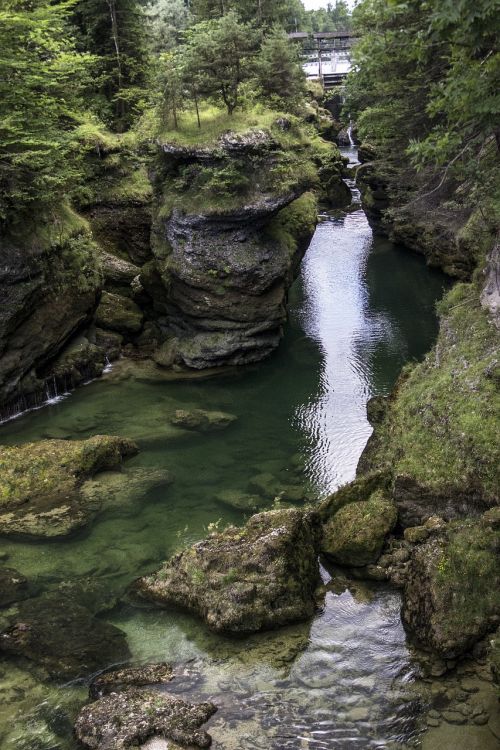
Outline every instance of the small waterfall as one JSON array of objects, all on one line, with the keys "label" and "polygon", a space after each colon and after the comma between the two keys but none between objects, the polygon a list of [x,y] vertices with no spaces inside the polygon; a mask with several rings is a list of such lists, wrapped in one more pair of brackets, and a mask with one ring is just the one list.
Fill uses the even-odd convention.
[{"label": "small waterfall", "polygon": [[355,147],[356,144],[355,143],[352,136],[352,121],[350,121],[347,129],[347,133],[349,138],[349,142],[351,147]]}]

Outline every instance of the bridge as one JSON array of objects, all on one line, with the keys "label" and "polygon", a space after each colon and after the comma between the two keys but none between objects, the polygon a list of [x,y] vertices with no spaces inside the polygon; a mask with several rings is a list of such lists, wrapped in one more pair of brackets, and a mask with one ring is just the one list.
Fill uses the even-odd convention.
[{"label": "bridge", "polygon": [[351,68],[350,50],[357,38],[351,32],[337,31],[335,32],[322,32],[311,34],[304,32],[293,32],[288,35],[291,40],[302,45],[303,68],[308,78],[320,80],[327,91],[343,83]]}]

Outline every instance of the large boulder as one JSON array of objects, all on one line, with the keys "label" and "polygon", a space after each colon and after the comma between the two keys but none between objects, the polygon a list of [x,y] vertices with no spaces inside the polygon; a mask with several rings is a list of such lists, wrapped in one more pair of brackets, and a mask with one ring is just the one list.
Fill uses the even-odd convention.
[{"label": "large boulder", "polygon": [[122,750],[143,745],[149,738],[155,737],[172,740],[183,746],[202,748],[210,747],[212,737],[199,728],[218,710],[213,703],[192,704],[166,694],[150,690],[130,689],[123,692],[110,694],[84,707],[77,718],[75,725],[75,734],[80,743],[91,750]]},{"label": "large boulder", "polygon": [[414,548],[407,573],[404,587],[402,616],[405,623],[423,645],[429,647],[445,658],[454,658],[465,653],[481,638],[500,622],[500,530],[479,521],[451,522],[443,533]]},{"label": "large boulder", "polygon": [[138,305],[132,300],[121,295],[106,291],[102,295],[95,317],[97,326],[104,329],[108,329],[129,337],[140,332],[142,328],[144,315]]},{"label": "large boulder", "polygon": [[133,455],[138,451],[136,444],[125,438],[110,436],[96,436],[82,441],[58,440],[47,440],[16,446],[0,446],[0,533],[24,535],[35,537],[57,537],[66,535],[88,523],[100,509],[104,498],[96,493],[91,497],[86,497],[82,490],[82,484],[100,471],[118,467],[125,457]]},{"label": "large boulder", "polygon": [[397,519],[397,512],[393,503],[383,490],[378,489],[364,500],[350,502],[339,509],[323,526],[322,551],[338,564],[348,566],[362,566],[376,562],[381,552],[385,539],[394,527]]},{"label": "large boulder", "polygon": [[135,584],[135,591],[141,597],[162,605],[178,605],[192,611],[202,617],[211,628],[217,631],[248,632],[275,627],[311,617],[315,609],[314,595],[319,573],[317,557],[317,517],[313,514],[292,509],[266,512],[252,516],[243,528],[230,527],[212,535],[175,556],[153,574],[139,579]]},{"label": "large boulder", "polygon": [[21,657],[45,669],[53,679],[69,679],[88,675],[110,664],[125,660],[130,657],[125,635],[121,630],[95,617],[89,609],[77,603],[73,597],[56,592],[30,599],[20,603],[6,613],[7,625],[0,634],[0,651],[8,655]]}]

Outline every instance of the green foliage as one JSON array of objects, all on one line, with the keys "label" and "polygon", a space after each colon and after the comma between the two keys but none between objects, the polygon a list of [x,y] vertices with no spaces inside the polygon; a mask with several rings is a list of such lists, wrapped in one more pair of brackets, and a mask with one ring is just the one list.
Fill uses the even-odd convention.
[{"label": "green foliage", "polygon": [[220,18],[201,22],[187,31],[186,68],[186,78],[194,76],[198,83],[198,90],[206,97],[213,97],[217,100],[221,100],[226,107],[230,116],[239,104],[240,85],[252,76],[251,57],[256,48],[257,42],[256,33],[249,24],[241,23],[234,12],[230,12]]},{"label": "green foliage", "polygon": [[305,95],[305,76],[299,58],[297,48],[290,43],[286,35],[281,27],[275,26],[269,35],[264,38],[256,63],[257,79],[265,99],[271,99],[280,103],[298,106]]},{"label": "green foliage", "polygon": [[67,21],[72,5],[72,1],[55,4],[42,0],[27,4],[19,0],[8,0],[0,12],[0,165],[0,222],[8,226],[36,205],[37,210],[44,212],[61,201],[81,175],[81,156],[75,148],[74,131],[79,117],[78,110],[83,107],[82,94],[93,60],[90,56],[77,53],[68,35]]},{"label": "green foliage", "polygon": [[481,0],[472,4],[466,0],[362,0],[353,13],[356,29],[362,36],[354,51],[354,71],[348,83],[348,107],[358,121],[360,135],[373,144],[389,175],[399,171],[399,182],[411,184],[412,178],[404,174],[401,164],[409,156],[415,169],[424,174],[419,183],[423,191],[428,190],[430,181],[435,192],[445,180],[465,180],[471,177],[471,168],[494,148],[500,147],[500,53],[498,49],[498,0]]},{"label": "green foliage", "polygon": [[76,37],[79,48],[94,55],[97,61],[96,72],[92,88],[87,94],[93,99],[94,107],[107,124],[120,131],[129,127],[144,104],[148,65],[148,57],[146,44],[145,17],[139,0],[73,0],[74,9],[73,19],[76,29]]},{"label": "green foliage", "polygon": [[300,27],[306,16],[301,0],[192,0],[191,7],[194,17],[198,20],[204,20],[218,18],[230,12],[236,12],[242,20],[262,27],[268,27],[278,23],[287,30],[295,30],[297,23]]},{"label": "green foliage", "polygon": [[184,0],[151,0],[146,6],[145,11],[150,33],[150,45],[154,53],[158,54],[173,50],[181,40],[182,32],[191,24],[191,15],[188,6]]}]

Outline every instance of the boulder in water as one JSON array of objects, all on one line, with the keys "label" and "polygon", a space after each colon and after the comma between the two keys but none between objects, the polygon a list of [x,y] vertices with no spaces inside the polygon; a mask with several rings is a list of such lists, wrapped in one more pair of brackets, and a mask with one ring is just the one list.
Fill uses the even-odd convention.
[{"label": "boulder in water", "polygon": [[96,324],[101,328],[117,332],[126,336],[130,336],[139,333],[143,324],[143,313],[136,303],[132,300],[126,297],[110,292],[103,292],[100,303],[97,309],[95,316]]},{"label": "boulder in water", "polygon": [[35,537],[57,537],[64,536],[85,525],[100,509],[103,497],[87,499],[81,489],[84,482],[100,471],[118,467],[124,458],[137,453],[137,445],[126,438],[98,435],[83,441],[57,440],[45,440],[18,446],[0,446],[0,533],[23,535]]},{"label": "boulder in water", "polygon": [[292,509],[286,509],[260,513],[251,517],[243,528],[230,527],[209,537],[176,555],[154,574],[140,578],[135,584],[135,591],[141,597],[163,605],[178,605],[199,614],[214,631],[249,632],[272,628],[311,617],[315,610],[315,591],[319,578],[317,554],[318,544],[318,520],[315,514]]},{"label": "boulder in water", "polygon": [[217,711],[216,705],[208,702],[192,704],[166,694],[150,690],[130,689],[120,693],[112,693],[84,707],[77,718],[75,725],[75,735],[84,747],[94,750],[124,750],[141,745],[151,738],[156,737],[169,739],[184,746],[203,748],[210,747],[212,737],[199,728]]}]

